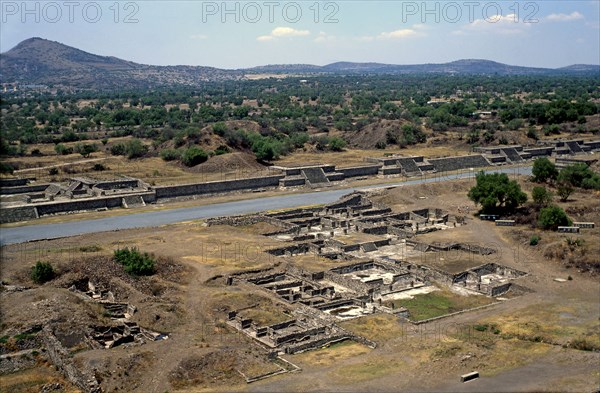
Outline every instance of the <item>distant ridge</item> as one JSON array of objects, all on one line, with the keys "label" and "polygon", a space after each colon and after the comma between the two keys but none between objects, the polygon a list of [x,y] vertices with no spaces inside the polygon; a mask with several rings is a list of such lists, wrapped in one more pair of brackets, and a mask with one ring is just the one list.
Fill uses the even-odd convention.
[{"label": "distant ridge", "polygon": [[193,86],[209,81],[242,79],[246,74],[275,73],[286,74],[417,74],[430,73],[453,74],[508,75],[600,75],[600,65],[577,64],[556,69],[515,66],[482,59],[464,59],[447,63],[433,64],[398,65],[377,63],[337,62],[322,66],[306,64],[290,64],[268,65],[244,69],[230,70],[201,66],[158,66],[141,64],[109,56],[100,56],[56,42],[37,37],[34,37],[23,41],[5,53],[0,54],[0,83],[9,83],[55,85],[94,89],[115,89],[183,85]]}]

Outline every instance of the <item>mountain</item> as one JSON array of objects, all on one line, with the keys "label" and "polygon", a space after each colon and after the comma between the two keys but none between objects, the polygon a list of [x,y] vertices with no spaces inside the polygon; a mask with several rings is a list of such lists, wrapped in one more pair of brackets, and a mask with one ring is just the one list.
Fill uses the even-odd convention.
[{"label": "mountain", "polygon": [[5,53],[0,54],[0,83],[36,84],[79,88],[102,89],[119,89],[185,85],[195,86],[207,81],[243,79],[246,74],[276,73],[294,75],[323,74],[411,74],[420,73],[503,75],[565,75],[600,74],[600,65],[573,65],[556,69],[513,66],[487,60],[467,59],[439,64],[398,65],[377,63],[338,62],[322,66],[306,64],[268,65],[244,69],[230,70],[200,66],[157,66],[140,64],[109,56],[99,56],[57,42],[35,37],[24,41]]},{"label": "mountain", "polygon": [[118,88],[130,88],[167,85],[196,85],[204,81],[223,79],[235,79],[241,77],[242,73],[234,71],[228,71],[210,67],[180,66],[156,66],[139,64],[114,57],[95,55],[60,43],[35,37],[23,41],[10,50],[0,55],[0,82],[7,83],[60,85],[84,88],[109,89]]}]

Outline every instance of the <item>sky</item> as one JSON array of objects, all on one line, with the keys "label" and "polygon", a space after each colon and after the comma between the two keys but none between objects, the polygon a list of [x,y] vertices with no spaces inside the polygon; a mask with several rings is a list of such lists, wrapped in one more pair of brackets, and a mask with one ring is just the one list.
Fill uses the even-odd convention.
[{"label": "sky", "polygon": [[462,59],[486,59],[514,65],[555,68],[575,64],[600,64],[600,0],[571,0],[423,1],[394,1],[347,0],[329,1],[304,0],[288,1],[271,0],[243,1],[127,1],[105,0],[10,1],[0,0],[0,52],[5,52],[23,40],[35,36],[57,41],[96,54],[116,57],[140,63],[158,65],[200,65],[234,69],[270,64],[308,64],[323,65],[338,61],[373,62],[397,64],[441,63]]}]

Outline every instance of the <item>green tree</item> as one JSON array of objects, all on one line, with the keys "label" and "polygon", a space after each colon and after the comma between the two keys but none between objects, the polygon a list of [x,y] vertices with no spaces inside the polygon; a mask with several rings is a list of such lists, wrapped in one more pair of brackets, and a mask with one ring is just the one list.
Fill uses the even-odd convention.
[{"label": "green tree", "polygon": [[342,138],[338,137],[332,137],[329,141],[329,146],[330,150],[335,151],[341,151],[345,148],[346,144],[346,143]]},{"label": "green tree", "polygon": [[181,162],[185,165],[189,167],[197,165],[204,162],[208,159],[208,154],[203,150],[195,146],[192,146],[184,151],[181,157]]},{"label": "green tree", "polygon": [[557,194],[559,195],[560,199],[562,202],[566,202],[571,194],[573,193],[574,189],[574,188],[570,181],[566,180],[560,180],[557,184]]},{"label": "green tree", "polygon": [[532,191],[532,198],[535,204],[539,207],[545,207],[551,203],[553,197],[552,193],[542,186],[535,186]]},{"label": "green tree", "polygon": [[520,185],[514,180],[510,180],[506,174],[502,173],[498,173],[486,174],[482,171],[476,175],[476,185],[469,191],[468,196],[474,203],[481,204],[483,213],[496,213],[504,211],[508,212],[513,211],[520,205],[527,201],[527,194],[522,191]]},{"label": "green tree", "polygon": [[51,264],[47,262],[38,261],[32,268],[30,274],[31,279],[36,283],[42,284],[53,279],[55,274],[54,270]]},{"label": "green tree", "polygon": [[72,154],[73,150],[71,147],[67,147],[67,146],[61,143],[60,143],[56,145],[55,146],[55,152],[60,155],[67,155]]},{"label": "green tree", "polygon": [[98,151],[98,146],[95,144],[91,144],[85,143],[87,144],[82,144],[78,143],[75,147],[75,151],[79,153],[84,157],[86,158],[90,156],[93,153]]},{"label": "green tree", "polygon": [[542,208],[539,215],[538,220],[539,225],[543,228],[546,229],[556,230],[559,226],[566,226],[571,225],[571,221],[563,209],[557,206],[547,206],[549,207]]},{"label": "green tree", "polygon": [[148,147],[142,143],[142,141],[136,138],[134,138],[127,142],[125,146],[125,153],[129,159],[141,157],[145,155],[148,151]]},{"label": "green tree", "polygon": [[181,158],[181,154],[180,151],[173,149],[163,149],[165,150],[161,150],[160,154],[161,158],[165,161],[172,161],[177,160]]},{"label": "green tree", "polygon": [[544,183],[550,180],[551,181],[556,180],[559,173],[554,163],[552,163],[547,157],[543,157],[535,160],[532,169],[533,181],[540,183]]},{"label": "green tree", "polygon": [[582,187],[588,189],[600,189],[600,175],[596,174],[584,163],[577,163],[566,167],[561,170],[558,176],[558,182],[568,182],[575,187]]}]

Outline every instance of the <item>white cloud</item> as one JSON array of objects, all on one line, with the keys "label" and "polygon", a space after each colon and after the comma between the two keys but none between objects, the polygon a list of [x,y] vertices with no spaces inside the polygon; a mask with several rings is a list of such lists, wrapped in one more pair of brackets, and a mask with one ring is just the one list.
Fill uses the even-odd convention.
[{"label": "white cloud", "polygon": [[307,30],[298,30],[288,27],[276,27],[276,28],[272,30],[271,35],[277,37],[287,37],[306,36],[310,34],[311,33]]},{"label": "white cloud", "polygon": [[575,11],[570,14],[558,13],[551,14],[546,17],[547,20],[552,21],[571,21],[584,19],[584,16],[580,13],[576,11]]},{"label": "white cloud", "polygon": [[515,14],[508,14],[506,15],[496,15],[490,16],[484,19],[477,19],[472,22],[462,26],[461,28],[452,32],[453,35],[484,34],[514,35],[521,34],[529,30],[533,23],[525,23]]},{"label": "white cloud", "polygon": [[400,29],[392,31],[386,32],[382,32],[375,36],[362,36],[355,38],[356,41],[363,42],[370,42],[374,40],[399,40],[426,35],[423,31],[427,29],[427,26],[423,24],[417,24],[408,28]]},{"label": "white cloud", "polygon": [[418,35],[417,31],[413,29],[400,29],[395,31],[387,32],[383,32],[378,35],[379,40],[380,39],[399,39],[411,37]]},{"label": "white cloud", "polygon": [[314,42],[320,43],[333,42],[337,40],[337,37],[332,35],[330,35],[322,31],[320,32],[319,32],[317,36],[314,40]]},{"label": "white cloud", "polygon": [[193,40],[204,40],[208,39],[208,36],[203,34],[193,34],[195,35],[190,35],[190,37],[189,38]]},{"label": "white cloud", "polygon": [[277,27],[272,30],[270,34],[258,36],[257,39],[259,41],[271,41],[277,38],[282,38],[297,37],[306,36],[310,35],[310,31],[306,30],[298,30],[293,28],[287,27]]},{"label": "white cloud", "polygon": [[270,35],[263,35],[256,38],[258,39],[256,40],[265,42],[267,41],[271,41],[275,39],[276,38]]}]

